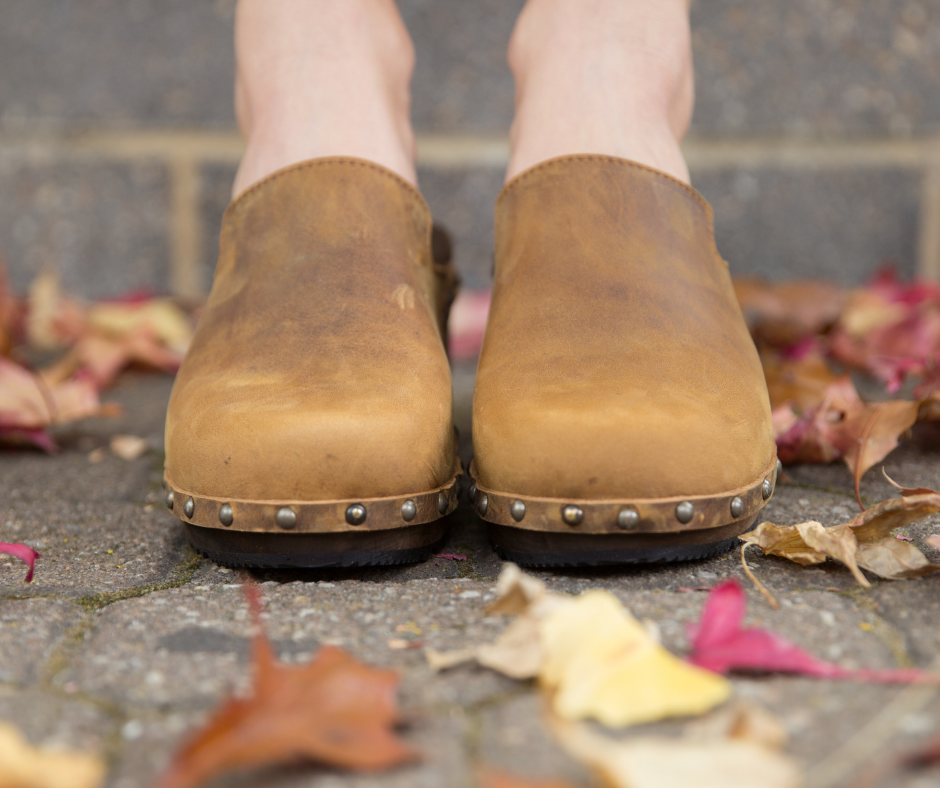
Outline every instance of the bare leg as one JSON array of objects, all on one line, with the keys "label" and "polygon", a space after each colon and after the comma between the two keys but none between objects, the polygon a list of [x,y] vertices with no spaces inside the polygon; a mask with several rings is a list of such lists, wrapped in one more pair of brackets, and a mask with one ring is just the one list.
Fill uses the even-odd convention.
[{"label": "bare leg", "polygon": [[238,123],[248,143],[232,189],[235,195],[275,170],[299,161],[320,156],[347,155],[368,159],[388,167],[412,183],[416,182],[414,140],[409,120],[409,84],[414,62],[413,46],[393,0],[239,0],[236,19],[236,106]]},{"label": "bare leg", "polygon": [[574,153],[608,154],[639,161],[688,182],[688,170],[678,144],[688,128],[692,113],[694,89],[687,0],[528,0],[517,22],[509,48],[509,61],[517,86],[516,114],[511,133],[511,156],[506,180],[532,165],[555,156]]}]

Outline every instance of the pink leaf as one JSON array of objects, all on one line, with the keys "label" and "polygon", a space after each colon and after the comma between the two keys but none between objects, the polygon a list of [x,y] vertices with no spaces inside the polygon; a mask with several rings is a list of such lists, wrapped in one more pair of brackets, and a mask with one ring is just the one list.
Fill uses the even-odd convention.
[{"label": "pink leaf", "polygon": [[916,669],[873,670],[869,669],[850,670],[833,663],[820,660],[777,634],[766,630],[742,627],[746,605],[746,597],[740,586],[733,580],[718,585],[708,597],[699,623],[689,628],[693,651],[688,660],[699,667],[723,674],[736,670],[788,673],[834,679],[851,679],[875,682],[921,682],[940,683],[940,675]]},{"label": "pink leaf", "polygon": [[460,291],[451,309],[448,322],[449,350],[451,357],[457,360],[464,360],[476,357],[480,351],[487,321],[490,303],[490,291]]},{"label": "pink leaf", "polygon": [[45,429],[24,429],[0,427],[0,445],[32,445],[50,454],[58,453],[59,448],[52,436]]},{"label": "pink leaf", "polygon": [[0,543],[0,553],[8,554],[20,559],[26,563],[28,567],[28,571],[24,581],[28,583],[32,581],[36,559],[41,558],[40,554],[25,544],[17,543],[12,544],[6,543]]}]

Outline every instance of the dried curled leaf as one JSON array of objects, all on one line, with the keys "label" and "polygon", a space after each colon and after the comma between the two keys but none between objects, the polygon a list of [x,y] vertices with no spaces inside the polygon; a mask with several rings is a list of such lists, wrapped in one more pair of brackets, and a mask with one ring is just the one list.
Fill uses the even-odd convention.
[{"label": "dried curled leaf", "polygon": [[[828,557],[839,561],[848,567],[862,586],[871,585],[858,568],[864,568],[885,579],[896,579],[926,575],[940,570],[940,564],[931,564],[915,546],[888,538],[893,531],[940,511],[940,494],[929,492],[888,499],[873,506],[846,523],[826,528],[814,521],[788,526],[780,526],[767,522],[761,523],[756,529],[738,537],[742,542],[759,546],[765,554],[777,555],[804,565],[821,563]],[[896,548],[895,543],[908,546]]]},{"label": "dried curled leaf", "polygon": [[56,752],[32,747],[13,724],[0,721],[0,788],[99,788],[104,782],[106,767],[104,760],[96,755],[77,752]]},{"label": "dried curled leaf", "polygon": [[[417,759],[418,754],[392,731],[399,718],[395,697],[400,676],[394,671],[377,669],[360,662],[337,647],[323,646],[311,662],[297,667],[277,662],[267,637],[260,628],[254,643],[255,683],[249,698],[232,698],[223,703],[208,722],[185,744],[156,783],[157,788],[193,788],[230,769],[289,763],[308,758],[331,766],[362,771],[377,771]],[[257,622],[259,603],[256,596],[248,596]]]}]

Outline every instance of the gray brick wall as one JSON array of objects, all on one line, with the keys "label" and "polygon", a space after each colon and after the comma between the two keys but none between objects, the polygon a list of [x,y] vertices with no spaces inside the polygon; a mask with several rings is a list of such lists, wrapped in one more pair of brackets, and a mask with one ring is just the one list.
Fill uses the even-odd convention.
[{"label": "gray brick wall", "polygon": [[[940,28],[940,0],[693,0],[692,13],[698,103],[687,148],[694,182],[715,207],[718,245],[736,273],[754,272],[775,278],[822,275],[847,283],[859,282],[887,260],[905,274],[940,275]],[[192,295],[209,285],[219,226],[240,149],[232,113],[232,27],[234,0],[0,0],[0,247],[20,289],[42,265],[59,267],[69,287],[88,296],[110,294],[141,284]],[[401,0],[401,10],[417,46],[413,117],[420,140],[420,182],[435,214],[455,235],[457,260],[469,287],[486,287],[492,264],[492,205],[501,185],[506,132],[512,116],[513,90],[504,50],[522,0]]]}]

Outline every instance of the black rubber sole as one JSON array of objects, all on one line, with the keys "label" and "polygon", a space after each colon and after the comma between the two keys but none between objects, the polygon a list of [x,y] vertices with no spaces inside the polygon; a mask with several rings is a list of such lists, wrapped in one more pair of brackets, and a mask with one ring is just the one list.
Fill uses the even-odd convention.
[{"label": "black rubber sole", "polygon": [[737,523],[716,530],[725,538],[714,539],[715,534],[708,531],[694,531],[681,534],[650,534],[646,535],[596,534],[586,535],[531,531],[488,523],[490,541],[500,558],[528,567],[601,567],[669,563],[700,560],[727,552],[739,544],[738,535],[753,529],[758,524],[756,519],[744,527]]},{"label": "black rubber sole", "polygon": [[383,531],[352,533],[304,533],[292,534],[227,531],[184,523],[187,540],[197,552],[216,563],[233,568],[278,569],[314,569],[380,566],[422,562],[442,546],[445,537],[446,525],[443,519],[430,523]]}]

